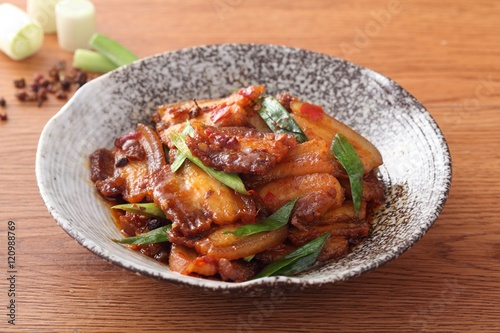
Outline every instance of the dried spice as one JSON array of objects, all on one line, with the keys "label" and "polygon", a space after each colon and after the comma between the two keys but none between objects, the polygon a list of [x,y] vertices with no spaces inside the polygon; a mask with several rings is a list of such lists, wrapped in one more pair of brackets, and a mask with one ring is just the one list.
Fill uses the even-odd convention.
[{"label": "dried spice", "polygon": [[[8,119],[7,113],[5,112],[0,112],[0,121],[7,121]],[[6,108],[7,102],[6,104],[6,100],[2,97],[0,97],[0,107],[2,108]]]},{"label": "dried spice", "polygon": [[76,90],[95,77],[79,69],[73,68],[68,72],[66,69],[66,61],[60,61],[49,69],[46,75],[39,73],[34,74],[33,81],[28,84],[24,78],[14,80],[14,86],[18,89],[15,94],[15,97],[22,102],[36,101],[38,106],[41,107],[46,100],[48,100],[49,94],[53,94],[58,100],[66,100],[74,85]]}]

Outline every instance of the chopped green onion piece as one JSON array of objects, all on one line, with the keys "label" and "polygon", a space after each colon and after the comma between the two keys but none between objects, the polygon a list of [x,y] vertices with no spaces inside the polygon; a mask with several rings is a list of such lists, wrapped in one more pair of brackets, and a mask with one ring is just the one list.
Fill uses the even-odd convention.
[{"label": "chopped green onion piece", "polygon": [[139,214],[151,217],[161,218],[162,219],[166,219],[164,212],[154,203],[134,203],[132,204],[123,204],[117,205],[110,207],[113,209],[119,209]]},{"label": "chopped green onion piece", "polygon": [[281,275],[288,276],[310,268],[313,265],[324,246],[331,233],[329,232],[303,245],[292,252],[280,258],[266,266],[260,273],[253,277],[253,279],[264,277]]},{"label": "chopped green onion piece", "polygon": [[259,112],[260,115],[273,132],[278,133],[282,133],[289,134],[294,136],[298,142],[304,142],[308,140],[305,134],[286,109],[273,97],[268,96],[262,100],[261,109]]},{"label": "chopped green onion piece", "polygon": [[139,59],[136,55],[122,45],[116,41],[108,37],[98,33],[96,33],[90,38],[89,45],[96,50],[101,54],[107,58],[118,67],[128,64],[134,61]]},{"label": "chopped green onion piece", "polygon": [[170,224],[165,226],[158,228],[148,232],[137,236],[120,239],[111,239],[115,242],[122,244],[145,245],[164,242],[168,242],[169,240],[167,232],[171,229],[172,225]]},{"label": "chopped green onion piece", "polygon": [[331,150],[337,159],[346,171],[349,177],[353,202],[355,212],[358,214],[361,206],[363,188],[362,190],[364,169],[363,165],[357,153],[347,138],[339,132],[335,136],[331,146]]},{"label": "chopped green onion piece", "polygon": [[278,210],[264,220],[256,224],[250,224],[244,225],[240,227],[233,231],[227,231],[223,234],[233,234],[238,237],[247,236],[257,233],[266,231],[270,231],[275,230],[287,224],[289,220],[291,213],[298,198],[296,198],[283,206]]},{"label": "chopped green onion piece", "polygon": [[94,51],[83,49],[77,49],[74,54],[73,61],[73,67],[78,68],[85,71],[96,73],[105,73],[113,70],[118,67],[108,59],[99,53]]},{"label": "chopped green onion piece", "polygon": [[188,159],[207,173],[211,176],[239,193],[247,195],[249,194],[246,189],[240,177],[236,174],[230,174],[215,170],[211,168],[204,165],[197,157],[193,156],[187,145],[186,146],[185,138],[181,133],[172,132],[170,137],[173,143],[181,153],[185,155],[187,159]]},{"label": "chopped green onion piece", "polygon": [[171,165],[171,171],[175,173],[182,165],[186,159],[186,156],[183,154],[178,150],[176,154],[175,158],[172,164]]},{"label": "chopped green onion piece", "polygon": [[[182,153],[179,149],[176,154],[176,156],[172,164],[171,165],[171,170],[172,172],[176,172],[182,165],[186,159],[186,155],[182,154]],[[194,130],[189,121],[186,121],[186,124],[181,134],[184,138],[186,135],[190,135],[190,136],[194,134]]]},{"label": "chopped green onion piece", "polygon": [[255,256],[255,254],[253,255],[251,255],[243,258],[243,260],[247,261],[245,262],[250,262]]}]

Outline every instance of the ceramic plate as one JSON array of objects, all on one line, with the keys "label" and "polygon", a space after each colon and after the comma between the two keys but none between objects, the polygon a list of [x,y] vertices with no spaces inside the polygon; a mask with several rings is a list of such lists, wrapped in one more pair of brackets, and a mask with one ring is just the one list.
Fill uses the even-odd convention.
[{"label": "ceramic plate", "polygon": [[[224,291],[247,291],[270,287],[289,286],[300,288],[335,283],[375,268],[399,256],[421,238],[436,220],[446,200],[451,180],[451,161],[446,142],[436,123],[423,106],[403,88],[383,75],[337,58],[304,50],[280,46],[239,44],[226,44],[196,47],[157,55],[134,63],[102,76],[84,85],[47,124],[42,133],[36,157],[36,174],[41,195],[49,211],[60,226],[81,245],[108,261],[134,272],[159,279],[205,289]],[[214,281],[181,275],[170,271],[168,267],[109,240],[121,236],[111,217],[109,206],[100,198],[89,179],[89,155],[99,147],[112,147],[115,137],[135,128],[138,122],[149,122],[157,105],[195,98],[219,98],[236,88],[252,85],[265,85],[269,94],[287,91],[309,102],[322,105],[325,110],[350,126],[373,142],[383,155],[384,163],[378,172],[386,187],[387,202],[375,213],[373,230],[368,238],[344,258],[292,277],[272,277],[239,283]]]}]

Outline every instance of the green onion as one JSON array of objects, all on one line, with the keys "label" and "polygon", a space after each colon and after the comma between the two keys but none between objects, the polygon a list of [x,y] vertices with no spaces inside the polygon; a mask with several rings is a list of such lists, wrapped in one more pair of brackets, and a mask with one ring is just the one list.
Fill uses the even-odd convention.
[{"label": "green onion", "polygon": [[243,258],[244,261],[249,262],[255,257],[255,253],[254,255],[251,255]]},{"label": "green onion", "polygon": [[280,275],[289,276],[307,269],[313,265],[324,246],[331,233],[331,231],[303,245],[292,252],[280,258],[266,266],[260,273],[252,278],[255,279],[263,277]]},{"label": "green onion", "polygon": [[110,207],[113,209],[119,209],[139,214],[151,217],[161,218],[162,219],[166,219],[164,212],[154,203],[134,203],[132,204],[123,204],[117,205]]},{"label": "green onion", "polygon": [[260,115],[273,132],[278,133],[282,133],[289,134],[294,136],[298,142],[304,142],[308,140],[305,134],[286,109],[273,97],[268,96],[262,100],[261,109],[259,112]]},{"label": "green onion", "polygon": [[175,158],[172,164],[171,165],[171,171],[175,173],[182,165],[186,159],[186,156],[183,154],[178,150],[176,154]]},{"label": "green onion", "polygon": [[118,67],[128,64],[134,61],[139,59],[136,55],[122,45],[116,41],[108,37],[98,33],[96,33],[90,38],[89,45],[96,50],[101,54],[107,58]]},{"label": "green onion", "polygon": [[[179,149],[176,154],[175,158],[172,164],[171,165],[171,171],[175,173],[182,165],[186,159],[186,155],[184,155]],[[181,134],[185,139],[186,134],[191,136],[194,134],[194,130],[189,121],[186,121],[186,124]]]},{"label": "green onion", "polygon": [[287,224],[294,206],[298,199],[298,197],[283,206],[278,210],[264,220],[256,224],[250,224],[244,225],[240,227],[233,231],[227,231],[223,234],[233,234],[238,237],[247,236],[257,233],[275,230]]},{"label": "green onion", "polygon": [[94,51],[83,49],[77,49],[74,54],[73,61],[73,67],[81,69],[85,71],[96,73],[105,73],[113,70],[118,67],[108,59],[99,53]]},{"label": "green onion", "polygon": [[42,46],[44,38],[43,28],[38,24],[32,21],[26,13],[18,7],[8,3],[0,3],[0,50],[12,59],[15,60],[22,60],[30,56],[39,50]]},{"label": "green onion", "polygon": [[204,165],[197,157],[193,156],[187,145],[186,146],[185,138],[182,134],[173,132],[170,137],[172,142],[181,153],[185,155],[187,159],[188,159],[207,173],[211,176],[239,193],[247,195],[249,194],[246,189],[240,177],[236,174],[230,174],[215,170],[211,168]]},{"label": "green onion", "polygon": [[337,159],[346,171],[349,177],[353,202],[355,213],[359,214],[362,198],[362,189],[364,169],[363,165],[357,153],[347,138],[339,132],[335,136],[331,146],[331,150]]},{"label": "green onion", "polygon": [[158,228],[148,232],[137,236],[120,239],[112,239],[112,241],[122,244],[145,245],[164,242],[168,242],[169,240],[167,232],[171,229],[172,225],[170,224],[165,226]]}]

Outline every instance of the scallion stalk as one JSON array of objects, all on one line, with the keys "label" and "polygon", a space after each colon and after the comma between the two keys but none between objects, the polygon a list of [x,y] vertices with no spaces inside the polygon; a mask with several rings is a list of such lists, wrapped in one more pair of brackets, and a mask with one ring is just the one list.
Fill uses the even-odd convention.
[{"label": "scallion stalk", "polygon": [[171,229],[172,225],[171,224],[155,229],[143,234],[136,236],[119,239],[112,239],[114,242],[122,244],[139,245],[146,245],[164,242],[168,242],[169,238],[167,232]]},{"label": "scallion stalk", "polygon": [[252,278],[255,279],[270,276],[279,276],[277,275],[289,276],[307,269],[312,266],[321,252],[326,242],[330,236],[331,232],[325,234],[303,245],[292,252],[274,261],[268,265],[259,273]]},{"label": "scallion stalk", "polygon": [[99,53],[94,51],[83,49],[77,49],[74,54],[73,61],[73,67],[78,68],[85,71],[102,74],[113,70],[118,67],[108,59]]},{"label": "scallion stalk", "polygon": [[247,224],[240,227],[233,231],[227,231],[223,234],[233,234],[239,237],[248,236],[257,233],[274,230],[278,229],[287,224],[290,218],[293,209],[298,199],[298,197],[283,206],[278,210],[268,217],[262,221],[258,223],[254,224]]},{"label": "scallion stalk", "polygon": [[135,61],[139,59],[137,56],[125,47],[116,41],[108,37],[98,33],[95,33],[90,40],[89,45],[96,50],[101,54],[107,58],[118,67],[128,64]]},{"label": "scallion stalk", "polygon": [[2,3],[0,6],[0,50],[2,51],[13,60],[21,60],[26,58],[38,51],[41,48],[44,38],[43,30],[41,26],[31,20],[25,12],[19,8],[9,3]]},{"label": "scallion stalk", "polygon": [[123,204],[117,205],[110,207],[113,209],[118,209],[135,213],[142,215],[164,219],[166,219],[164,212],[154,203],[131,203],[127,204]]}]

